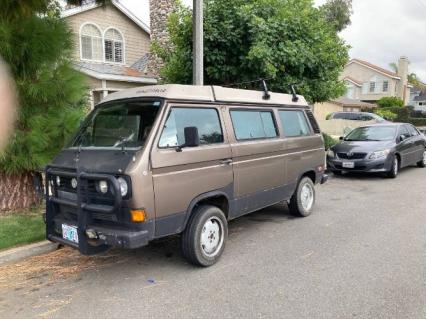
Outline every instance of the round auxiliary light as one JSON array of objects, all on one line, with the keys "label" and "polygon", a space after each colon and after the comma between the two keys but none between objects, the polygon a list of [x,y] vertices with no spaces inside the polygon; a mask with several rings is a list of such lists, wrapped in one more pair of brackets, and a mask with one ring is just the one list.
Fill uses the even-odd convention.
[{"label": "round auxiliary light", "polygon": [[108,185],[107,181],[103,180],[102,180],[100,181],[99,182],[99,191],[103,194],[107,193],[108,191]]},{"label": "round auxiliary light", "polygon": [[60,186],[61,182],[60,176],[56,176],[56,182],[57,186]]},{"label": "round auxiliary light", "polygon": [[72,178],[71,180],[71,184],[72,188],[76,189],[77,187],[77,179],[76,178]]},{"label": "round auxiliary light", "polygon": [[120,186],[120,190],[122,197],[126,196],[128,192],[128,185],[125,179],[121,177],[120,176],[117,180]]}]

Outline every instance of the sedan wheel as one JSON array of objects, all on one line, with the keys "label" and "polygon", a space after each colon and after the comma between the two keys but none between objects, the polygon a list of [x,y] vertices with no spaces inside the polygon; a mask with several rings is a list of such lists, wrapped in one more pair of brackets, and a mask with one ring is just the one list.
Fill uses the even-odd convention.
[{"label": "sedan wheel", "polygon": [[399,170],[399,161],[397,156],[394,156],[392,163],[391,169],[387,174],[388,177],[391,178],[396,178],[398,174]]}]

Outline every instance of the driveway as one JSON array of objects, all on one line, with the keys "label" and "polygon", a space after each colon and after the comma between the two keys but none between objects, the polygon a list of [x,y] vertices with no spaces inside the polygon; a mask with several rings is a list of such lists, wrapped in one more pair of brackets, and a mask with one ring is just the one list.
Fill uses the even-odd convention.
[{"label": "driveway", "polygon": [[285,205],[279,205],[248,215],[230,223],[229,238],[225,252],[218,264],[207,269],[197,268],[187,264],[180,254],[178,238],[170,238],[136,251],[113,251],[99,257],[85,257],[68,248],[0,268],[0,318],[334,318],[426,318],[426,173],[426,169],[412,168],[404,169],[395,180],[372,176],[354,176],[332,177],[328,183],[317,188],[316,212],[308,218],[293,218]]}]

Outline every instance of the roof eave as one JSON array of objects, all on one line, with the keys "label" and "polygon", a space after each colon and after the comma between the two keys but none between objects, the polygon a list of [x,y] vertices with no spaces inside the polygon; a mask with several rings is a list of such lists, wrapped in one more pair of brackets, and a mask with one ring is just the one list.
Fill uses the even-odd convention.
[{"label": "roof eave", "polygon": [[362,61],[355,60],[357,59],[352,59],[345,65],[348,66],[353,63],[354,63],[358,64],[375,71],[376,72],[381,74],[387,77],[398,80],[402,80],[401,79],[399,76],[395,76],[384,72],[378,69],[361,62]]},{"label": "roof eave", "polygon": [[75,68],[80,72],[87,75],[100,80],[118,81],[123,82],[128,82],[146,84],[157,84],[158,82],[156,78],[148,77],[139,77],[131,76],[119,75],[113,74],[101,73],[83,68],[77,68],[79,67]]},{"label": "roof eave", "polygon": [[[112,0],[111,3],[121,12],[146,32],[149,34],[151,33],[150,28],[150,27],[137,17],[124,6],[117,0]],[[85,5],[63,11],[61,13],[61,18],[65,18],[68,17],[84,12],[103,6],[101,4],[93,3],[91,4]]]}]

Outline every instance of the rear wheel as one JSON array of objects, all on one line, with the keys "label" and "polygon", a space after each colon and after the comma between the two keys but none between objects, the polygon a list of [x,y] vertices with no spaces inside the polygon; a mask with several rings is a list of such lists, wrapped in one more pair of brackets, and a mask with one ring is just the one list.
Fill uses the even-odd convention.
[{"label": "rear wheel", "polygon": [[417,161],[417,166],[422,168],[426,167],[426,150],[424,150],[422,160],[418,162]]},{"label": "rear wheel", "polygon": [[312,213],[315,200],[315,189],[313,181],[308,177],[303,177],[300,181],[295,192],[290,200],[289,207],[292,214],[302,217],[306,217]]},{"label": "rear wheel", "polygon": [[202,205],[197,208],[190,220],[182,236],[182,251],[185,258],[191,263],[205,267],[210,266],[217,262],[223,252],[228,232],[227,221],[223,211],[216,206]]},{"label": "rear wheel", "polygon": [[387,172],[387,177],[392,178],[396,178],[398,174],[400,165],[399,162],[399,160],[397,156],[394,156],[391,167],[390,171]]}]

